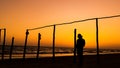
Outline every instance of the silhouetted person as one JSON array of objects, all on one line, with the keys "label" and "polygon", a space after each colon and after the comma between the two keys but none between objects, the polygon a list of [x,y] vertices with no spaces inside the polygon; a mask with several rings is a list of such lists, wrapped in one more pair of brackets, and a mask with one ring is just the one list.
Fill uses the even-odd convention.
[{"label": "silhouetted person", "polygon": [[80,65],[84,64],[83,63],[83,49],[85,45],[85,40],[83,39],[81,34],[78,34],[78,37],[76,46],[77,52],[77,56],[79,60]]}]

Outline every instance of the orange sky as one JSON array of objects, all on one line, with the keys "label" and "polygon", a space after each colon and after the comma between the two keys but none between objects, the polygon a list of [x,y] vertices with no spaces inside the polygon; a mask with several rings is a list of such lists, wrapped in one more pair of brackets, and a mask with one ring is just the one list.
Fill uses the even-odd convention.
[{"label": "orange sky", "polygon": [[[29,28],[39,27],[41,26],[55,24],[61,23],[74,21],[76,20],[80,20],[88,18],[98,17],[115,15],[120,14],[120,10],[119,8],[120,4],[120,0],[0,0],[0,28],[6,28],[7,30],[7,40],[6,44],[11,44],[11,39],[13,35],[15,38],[15,42],[16,46],[18,44],[22,45],[24,44],[25,34],[25,30]],[[86,41],[86,48],[94,48],[96,44],[95,42],[96,38],[95,33],[95,21],[89,21],[87,22],[80,23],[74,24],[61,26],[57,26],[56,36],[56,46],[64,46],[73,47],[73,33],[75,27],[77,29],[77,33],[82,33]],[[99,23],[99,32],[100,30],[99,36],[100,40],[99,38],[100,47],[103,48],[120,48],[120,42],[119,44],[120,37],[118,37],[120,34],[119,30],[120,28],[119,26],[120,18],[113,18],[115,19],[110,19],[100,20]],[[52,27],[44,29],[41,30],[31,31],[29,36],[28,43],[29,44],[36,45],[37,43],[37,33],[39,32],[42,34],[41,45],[48,45],[52,46]]]}]

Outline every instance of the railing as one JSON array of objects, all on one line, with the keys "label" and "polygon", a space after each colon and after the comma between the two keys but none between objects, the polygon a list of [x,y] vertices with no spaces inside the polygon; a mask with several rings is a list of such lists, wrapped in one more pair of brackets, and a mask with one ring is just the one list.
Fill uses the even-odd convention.
[{"label": "railing", "polygon": [[[55,35],[56,27],[59,26],[70,24],[82,22],[86,21],[95,20],[96,22],[96,43],[97,57],[97,61],[99,64],[99,39],[98,34],[99,36],[99,30],[98,32],[99,24],[98,26],[99,19],[105,19],[109,18],[120,17],[120,15],[117,15],[113,16],[109,16],[105,17],[93,18],[81,20],[71,22],[58,24],[49,25],[41,27],[40,27],[29,29],[26,30],[26,34],[24,47],[23,56],[23,60],[25,60],[26,56],[26,52],[27,42],[28,36],[30,31],[36,30],[48,27],[53,27],[53,45],[52,47],[53,51],[52,49],[53,54],[52,52],[53,56],[52,55],[53,59],[53,63],[55,60]],[[2,48],[2,60],[4,60],[4,52],[5,42],[6,34],[6,30],[4,27],[4,29],[0,29],[0,33],[2,30],[4,30],[4,38]],[[76,48],[75,50],[76,46],[75,48],[76,44],[76,28],[74,31],[74,62],[76,62],[76,57],[75,59],[76,55]],[[38,47],[37,52],[36,59],[39,59],[39,55],[40,43],[41,35],[42,34],[38,33]],[[12,40],[10,52],[10,61],[11,59],[12,53],[14,42],[14,38],[13,36]]]},{"label": "railing", "polygon": [[[0,29],[0,34],[1,34],[1,31],[3,30],[4,31],[3,45],[2,45],[2,55],[1,58],[2,60],[4,60],[4,49],[5,49],[5,42],[6,42],[6,29],[4,28],[3,29]],[[0,39],[2,39],[0,38]],[[1,36],[1,35],[0,35]]]}]

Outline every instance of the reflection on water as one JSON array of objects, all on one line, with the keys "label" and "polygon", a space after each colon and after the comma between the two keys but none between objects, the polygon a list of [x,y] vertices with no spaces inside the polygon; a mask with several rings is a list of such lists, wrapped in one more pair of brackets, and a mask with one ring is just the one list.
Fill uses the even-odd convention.
[{"label": "reflection on water", "polygon": [[[23,54],[13,54],[12,57],[14,59],[19,58],[23,58]],[[39,54],[39,58],[46,57],[52,57],[52,54]],[[36,54],[26,54],[26,58],[36,58]],[[61,56],[73,56],[73,54],[71,53],[69,54],[57,54],[55,55],[56,57]],[[9,55],[5,55],[4,57],[5,59],[9,59]],[[1,58],[0,57],[0,59],[1,59]]]}]

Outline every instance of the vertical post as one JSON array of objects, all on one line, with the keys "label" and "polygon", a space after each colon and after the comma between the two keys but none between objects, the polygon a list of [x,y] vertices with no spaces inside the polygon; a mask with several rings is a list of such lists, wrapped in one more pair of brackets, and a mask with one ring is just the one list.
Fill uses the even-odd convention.
[{"label": "vertical post", "polygon": [[53,62],[55,62],[55,26],[57,25],[54,25],[53,30]]},{"label": "vertical post", "polygon": [[0,45],[1,43],[1,28],[0,30]]},{"label": "vertical post", "polygon": [[10,55],[9,58],[11,62],[12,56],[13,49],[14,41],[14,37],[12,37],[12,41],[10,51]]},{"label": "vertical post", "polygon": [[38,33],[38,46],[36,59],[38,60],[39,58],[39,56],[40,44],[41,35],[42,34]]},{"label": "vertical post", "polygon": [[6,29],[4,27],[4,36],[2,49],[2,60],[4,60],[4,51],[5,45],[6,33]]},{"label": "vertical post", "polygon": [[[0,45],[1,45],[1,33],[2,29],[0,29]],[[1,55],[1,60],[2,58],[2,53]],[[1,47],[1,46],[0,46],[0,47]]]},{"label": "vertical post", "polygon": [[74,29],[74,63],[76,63],[76,29]]},{"label": "vertical post", "polygon": [[23,59],[24,61],[25,59],[26,49],[28,36],[29,33],[27,29],[26,31],[26,34],[24,47]]},{"label": "vertical post", "polygon": [[98,35],[98,18],[96,18],[96,40],[97,52],[97,62],[99,65],[99,48]]}]

